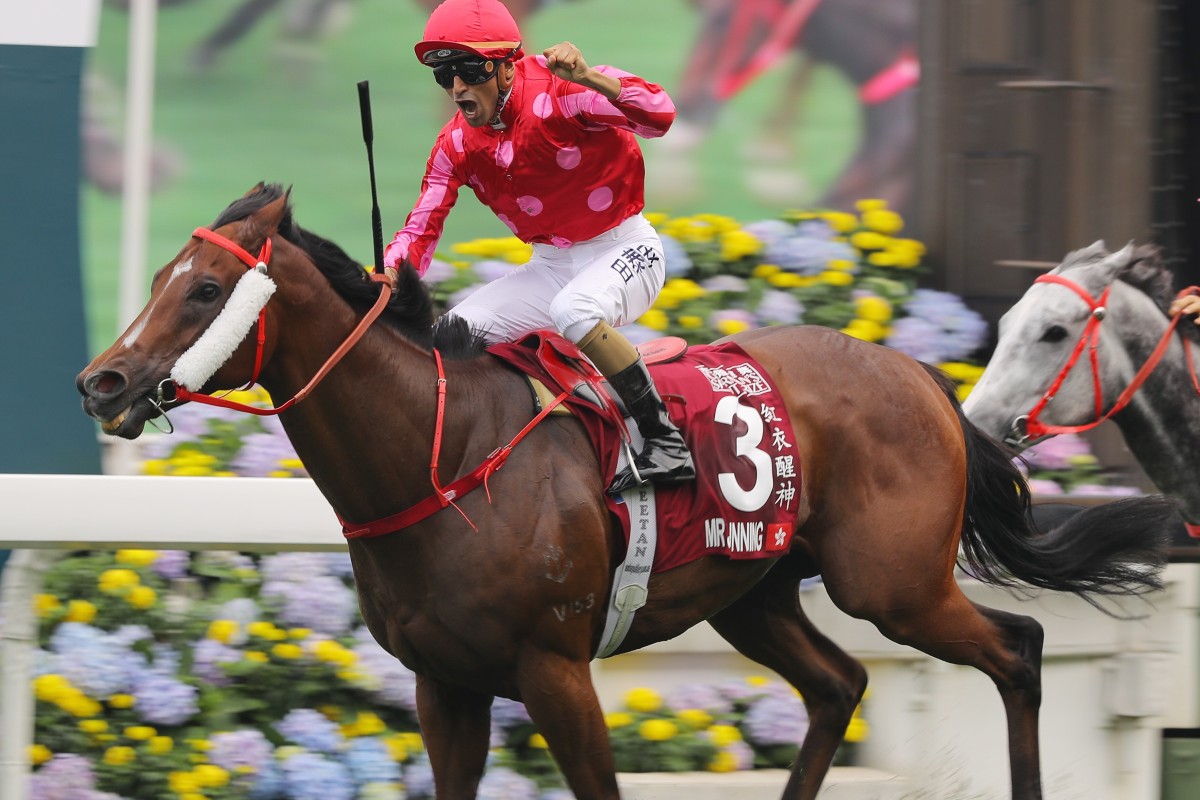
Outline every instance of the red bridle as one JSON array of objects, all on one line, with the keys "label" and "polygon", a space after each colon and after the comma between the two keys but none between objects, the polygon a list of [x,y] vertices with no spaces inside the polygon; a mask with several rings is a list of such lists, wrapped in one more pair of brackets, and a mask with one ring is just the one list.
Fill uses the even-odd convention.
[{"label": "red bridle", "polygon": [[[385,272],[370,274],[371,280],[382,283],[380,293],[374,305],[307,384],[291,398],[282,404],[267,409],[240,403],[221,397],[193,392],[169,379],[160,384],[158,392],[159,403],[189,401],[222,407],[262,416],[276,415],[305,398],[354,345],[387,305],[394,287],[394,279]],[[215,244],[234,255],[249,268],[267,272],[272,250],[272,239],[267,237],[257,258],[235,242],[207,228],[195,228],[193,236]],[[257,325],[256,350],[253,372],[247,387],[257,382],[261,368],[266,336],[266,311],[265,306],[260,313]],[[167,384],[173,389],[173,397],[165,398],[163,389]]]},{"label": "red bridle", "polygon": [[[1036,278],[1035,283],[1054,283],[1070,289],[1087,304],[1091,312],[1087,323],[1069,358],[1050,386],[1029,412],[1016,418],[1013,423],[1013,433],[1019,436],[1018,442],[1051,434],[1072,433],[1090,430],[1125,408],[1166,353],[1181,315],[1174,314],[1155,348],[1129,384],[1107,412],[1103,411],[1102,389],[1097,348],[1099,343],[1100,325],[1107,314],[1106,305],[1111,287],[1107,287],[1097,300],[1087,290],[1061,275],[1045,274]],[[1041,422],[1039,418],[1043,410],[1053,399],[1071,371],[1087,348],[1091,365],[1094,391],[1095,419],[1085,424],[1070,426],[1049,425]],[[1183,342],[1187,367],[1196,391],[1200,394],[1200,386],[1191,359],[1190,342],[1185,338]],[[1200,287],[1193,286],[1181,291],[1178,296],[1200,293]]]}]

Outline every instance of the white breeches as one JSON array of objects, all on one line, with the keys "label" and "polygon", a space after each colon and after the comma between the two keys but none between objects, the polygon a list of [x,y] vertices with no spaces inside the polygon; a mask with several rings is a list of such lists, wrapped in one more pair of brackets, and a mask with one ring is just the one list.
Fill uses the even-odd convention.
[{"label": "white breeches", "polygon": [[463,318],[473,327],[483,331],[490,342],[513,341],[534,330],[553,328],[576,343],[600,320],[616,327],[633,322],[651,308],[665,281],[664,251],[658,233],[640,213],[598,236],[562,249],[546,244],[534,244],[531,260],[474,292],[447,313]]}]

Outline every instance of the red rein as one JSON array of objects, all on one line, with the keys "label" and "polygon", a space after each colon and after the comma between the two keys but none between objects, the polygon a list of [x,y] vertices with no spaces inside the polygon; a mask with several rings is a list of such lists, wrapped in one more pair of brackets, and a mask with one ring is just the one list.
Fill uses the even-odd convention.
[{"label": "red rein", "polygon": [[[339,516],[346,538],[372,537],[394,532],[422,520],[449,505],[453,505],[471,526],[475,527],[453,501],[483,484],[487,490],[487,479],[503,465],[513,448],[557,406],[567,398],[569,392],[563,392],[519,431],[509,443],[493,451],[478,467],[445,487],[440,486],[438,463],[441,446],[447,384],[440,352],[435,348],[433,352],[437,369],[437,408],[430,471],[434,493],[408,509],[380,520],[362,524],[348,523]],[[218,406],[261,416],[276,415],[303,400],[358,341],[387,305],[394,288],[394,278],[385,272],[371,274],[371,280],[381,283],[380,294],[375,304],[306,385],[291,398],[279,406],[264,409],[211,395],[193,392],[171,381],[174,391],[173,402],[189,401]],[[196,228],[192,235],[217,245],[234,255],[251,269],[267,270],[272,251],[272,241],[267,238],[257,258],[233,241],[206,228]],[[260,372],[265,341],[265,307],[259,314],[255,363],[252,376],[247,386],[256,383]]]},{"label": "red rein", "polygon": [[[1072,290],[1090,307],[1091,315],[1067,362],[1043,395],[1025,417],[1024,435],[1028,438],[1035,438],[1050,434],[1073,433],[1092,429],[1124,408],[1160,362],[1169,346],[1181,315],[1175,315],[1153,351],[1107,413],[1102,409],[1102,391],[1097,348],[1099,341],[1100,325],[1107,313],[1106,304],[1111,286],[1107,287],[1098,300],[1075,282],[1056,274],[1044,274],[1035,279],[1036,283],[1056,283]],[[1054,397],[1070,372],[1079,360],[1086,347],[1092,371],[1096,420],[1092,422],[1073,426],[1061,426],[1042,423],[1039,418],[1043,410]],[[1187,367],[1196,391],[1200,394],[1200,384],[1192,364],[1190,342],[1185,338],[1183,342]],[[1193,286],[1181,291],[1178,296],[1200,293],[1200,287]]]}]

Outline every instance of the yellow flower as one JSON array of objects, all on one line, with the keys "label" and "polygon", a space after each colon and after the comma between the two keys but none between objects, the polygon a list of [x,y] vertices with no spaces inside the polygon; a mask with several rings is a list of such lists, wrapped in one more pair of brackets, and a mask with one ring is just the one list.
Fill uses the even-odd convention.
[{"label": "yellow flower", "polygon": [[65,620],[70,622],[89,623],[93,621],[97,614],[97,609],[95,605],[89,601],[85,600],[71,600],[68,604]]},{"label": "yellow flower", "polygon": [[296,470],[302,470],[304,467],[302,460],[298,458],[281,458],[278,462],[281,467],[285,469]]},{"label": "yellow flower", "polygon": [[751,273],[752,277],[766,279],[780,272],[781,268],[774,264],[763,263],[756,266]]},{"label": "yellow flower", "polygon": [[207,638],[215,640],[224,644],[228,644],[233,637],[237,634],[239,627],[237,621],[222,619],[218,619],[210,623],[206,634]]},{"label": "yellow flower", "polygon": [[722,319],[716,325],[716,330],[724,336],[727,336],[742,332],[751,328],[750,324],[744,320],[738,319]]},{"label": "yellow flower", "polygon": [[121,709],[127,709],[133,707],[136,702],[136,698],[131,694],[113,694],[108,699],[108,703],[112,708]]},{"label": "yellow flower", "polygon": [[281,643],[273,646],[271,651],[276,657],[287,660],[293,660],[302,657],[303,653],[303,649],[298,645],[290,643]]},{"label": "yellow flower", "polygon": [[767,279],[771,285],[781,289],[798,288],[809,284],[808,277],[789,272],[779,272],[769,276]]},{"label": "yellow flower", "polygon": [[319,712],[332,721],[336,721],[341,719],[343,715],[343,711],[339,706],[333,705],[323,705],[316,708]]},{"label": "yellow flower", "polygon": [[708,771],[719,773],[726,773],[736,771],[738,767],[738,762],[736,756],[732,753],[726,750],[719,750],[708,764]]},{"label": "yellow flower", "polygon": [[407,760],[409,756],[409,750],[406,742],[402,735],[397,734],[387,737],[384,742],[392,759],[397,762],[403,762]]},{"label": "yellow flower", "polygon": [[200,793],[194,792],[180,793],[179,800],[209,800],[206,796]]},{"label": "yellow flower", "polygon": [[175,771],[168,774],[168,784],[171,790],[182,796],[196,792],[200,787],[199,779],[191,772]]},{"label": "yellow flower", "polygon": [[330,640],[319,640],[312,645],[312,651],[319,660],[334,664],[343,668],[353,667],[357,662],[359,656],[353,651],[347,649],[337,642]]},{"label": "yellow flower", "polygon": [[708,732],[713,742],[719,747],[725,747],[731,744],[742,740],[742,736],[740,730],[735,726],[724,724],[718,724],[710,727]]},{"label": "yellow flower", "polygon": [[677,726],[671,721],[663,719],[650,719],[642,722],[638,728],[639,735],[643,738],[649,741],[665,741],[671,739],[677,734],[678,730]]},{"label": "yellow flower", "polygon": [[769,685],[771,681],[770,679],[764,676],[756,675],[751,676],[747,676],[745,680],[748,685],[757,688],[763,688]]},{"label": "yellow flower", "polygon": [[712,716],[706,711],[702,709],[690,708],[679,711],[677,716],[695,730],[703,730],[707,728],[712,724],[713,720]]},{"label": "yellow flower", "polygon": [[151,459],[143,462],[141,467],[143,474],[151,476],[164,476],[168,474],[169,468],[167,461],[163,459]]},{"label": "yellow flower", "polygon": [[78,727],[82,731],[91,734],[97,734],[105,732],[108,728],[107,721],[96,719],[80,720]]},{"label": "yellow flower", "polygon": [[229,781],[230,777],[228,771],[219,766],[212,764],[202,764],[195,767],[193,773],[196,777],[201,787],[209,787],[214,788],[226,785]]},{"label": "yellow flower", "polygon": [[882,208],[863,211],[862,220],[864,226],[869,229],[887,235],[892,235],[900,231],[904,225],[902,217],[896,212]]},{"label": "yellow flower", "polygon": [[161,755],[171,752],[174,746],[173,738],[166,736],[154,736],[149,740],[148,749],[152,754]]},{"label": "yellow flower", "polygon": [[851,285],[854,281],[854,276],[846,272],[831,270],[827,270],[819,274],[819,279],[823,282],[833,286],[845,287]]},{"label": "yellow flower", "polygon": [[185,742],[193,749],[201,752],[205,752],[211,749],[212,745],[208,739],[189,739]]},{"label": "yellow flower", "polygon": [[873,342],[878,342],[885,338],[887,334],[887,329],[879,323],[863,319],[853,319],[846,327],[842,328],[842,332],[864,341]]},{"label": "yellow flower", "polygon": [[157,735],[157,731],[153,727],[141,725],[127,727],[124,731],[124,735],[128,738],[137,741],[145,741],[150,739]]},{"label": "yellow flower", "polygon": [[124,746],[115,746],[107,749],[103,757],[104,762],[112,766],[122,766],[131,762],[135,759],[136,753],[132,747]]},{"label": "yellow flower", "polygon": [[261,651],[250,650],[244,653],[245,660],[260,663],[267,663],[269,659],[268,655]]},{"label": "yellow flower", "polygon": [[862,297],[856,301],[856,310],[859,317],[865,320],[883,324],[892,319],[892,306],[887,300],[873,295]]},{"label": "yellow flower", "polygon": [[839,233],[847,233],[853,230],[858,226],[859,222],[858,218],[853,214],[847,212],[833,211],[822,213],[821,217],[833,230]]},{"label": "yellow flower", "polygon": [[698,329],[704,326],[704,321],[702,317],[695,315],[682,315],[677,319],[680,326],[686,329]]},{"label": "yellow flower", "polygon": [[48,761],[53,757],[52,752],[44,744],[34,744],[28,748],[28,755],[30,762],[34,765],[39,765]]},{"label": "yellow flower", "polygon": [[873,231],[861,231],[854,234],[850,237],[850,243],[855,247],[861,251],[876,250],[881,250],[885,248],[889,241],[888,237]]},{"label": "yellow flower", "polygon": [[64,710],[76,717],[93,717],[100,713],[102,709],[96,701],[88,697],[77,689],[74,689],[58,701],[58,705]]},{"label": "yellow flower", "polygon": [[851,720],[847,728],[845,736],[845,741],[852,743],[856,743],[864,741],[869,735],[869,725],[866,720],[856,714]]},{"label": "yellow flower", "polygon": [[99,576],[98,585],[101,591],[111,594],[116,594],[140,583],[140,578],[137,573],[128,569],[115,568],[106,570]]},{"label": "yellow flower", "polygon": [[632,715],[626,712],[610,712],[605,715],[606,726],[610,729],[614,729],[624,727],[633,723],[634,719]]},{"label": "yellow flower", "polygon": [[956,386],[956,396],[960,403],[965,402],[967,398],[974,389],[976,384],[974,383],[963,383]]},{"label": "yellow flower", "polygon": [[68,690],[73,688],[68,680],[59,674],[48,673],[34,678],[33,683],[35,697],[40,701],[55,703]]},{"label": "yellow flower", "polygon": [[276,626],[272,623],[267,621],[256,621],[249,623],[246,627],[247,633],[253,636],[264,638],[270,638],[271,634],[276,630]]},{"label": "yellow flower", "polygon": [[548,744],[543,735],[539,733],[533,733],[528,740],[528,744],[531,748],[544,750],[548,749]]},{"label": "yellow flower", "polygon": [[867,260],[871,265],[882,267],[893,267],[898,266],[899,259],[895,253],[891,251],[877,251],[869,254]]},{"label": "yellow flower", "polygon": [[665,331],[669,325],[669,319],[666,313],[656,308],[651,308],[642,315],[638,320],[639,323],[651,329],[658,331]]},{"label": "yellow flower", "polygon": [[343,733],[348,738],[353,738],[359,736],[371,736],[381,733],[386,730],[386,725],[374,712],[359,712],[354,722],[340,727]]},{"label": "yellow flower", "polygon": [[34,596],[34,605],[35,611],[38,617],[45,617],[51,612],[61,607],[61,603],[55,595],[40,593]]},{"label": "yellow flower", "polygon": [[285,470],[279,469],[281,470],[273,470],[269,472],[266,477],[273,478],[289,478],[293,476],[291,471]]},{"label": "yellow flower", "polygon": [[125,549],[116,551],[115,559],[118,563],[144,567],[152,564],[158,559],[158,553],[152,550],[136,549]]},{"label": "yellow flower", "polygon": [[844,272],[853,272],[857,266],[854,261],[847,259],[832,259],[826,263],[827,269]]},{"label": "yellow flower", "polygon": [[312,633],[311,629],[305,628],[292,628],[287,631],[288,636],[293,639],[300,640],[308,638]]},{"label": "yellow flower", "polygon": [[969,383],[977,382],[984,372],[985,367],[962,362],[944,362],[937,365],[939,369],[952,379],[958,382]]},{"label": "yellow flower", "polygon": [[643,215],[651,225],[657,228],[661,226],[668,221],[669,217],[666,213],[660,212],[644,212]]},{"label": "yellow flower", "polygon": [[696,299],[703,297],[708,294],[707,290],[691,279],[683,278],[672,278],[665,283],[664,287],[664,291],[672,294],[684,301]]},{"label": "yellow flower", "polygon": [[721,257],[724,261],[733,262],[748,256],[756,254],[762,250],[763,244],[753,234],[740,230],[731,230],[721,234],[720,238],[721,252]]},{"label": "yellow flower", "polygon": [[656,691],[650,688],[640,687],[629,690],[624,697],[625,705],[633,712],[650,713],[658,710],[662,705],[662,698]]},{"label": "yellow flower", "polygon": [[157,597],[155,590],[149,586],[139,585],[131,589],[125,599],[132,607],[142,610],[148,609],[155,604]]}]

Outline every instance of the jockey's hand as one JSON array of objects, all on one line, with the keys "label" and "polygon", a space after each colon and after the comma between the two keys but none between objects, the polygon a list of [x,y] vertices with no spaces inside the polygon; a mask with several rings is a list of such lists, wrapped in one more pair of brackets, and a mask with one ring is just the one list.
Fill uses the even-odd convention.
[{"label": "jockey's hand", "polygon": [[621,92],[620,80],[589,67],[578,48],[569,42],[563,42],[545,49],[543,54],[552,73],[558,77],[597,91],[610,100],[615,100]]},{"label": "jockey's hand", "polygon": [[543,54],[547,61],[548,68],[558,77],[572,82],[579,83],[588,75],[589,67],[579,49],[569,42],[563,42],[544,49]]},{"label": "jockey's hand", "polygon": [[407,242],[398,241],[399,233],[397,233],[397,238],[388,244],[383,254],[383,267],[392,268],[398,268],[407,254]]},{"label": "jockey's hand", "polygon": [[[1180,313],[1187,316],[1200,314],[1200,295],[1188,295],[1174,299],[1170,309],[1170,314],[1173,316]],[[1193,321],[1200,326],[1200,315]]]}]

